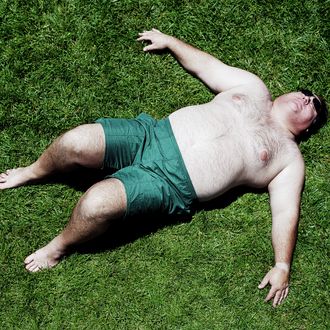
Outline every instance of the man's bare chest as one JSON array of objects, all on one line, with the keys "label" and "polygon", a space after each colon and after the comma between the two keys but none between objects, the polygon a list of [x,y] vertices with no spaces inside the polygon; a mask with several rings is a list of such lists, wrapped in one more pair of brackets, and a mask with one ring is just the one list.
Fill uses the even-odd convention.
[{"label": "man's bare chest", "polygon": [[244,184],[261,187],[267,186],[270,181],[280,170],[285,151],[282,141],[278,133],[261,117],[242,114],[235,110],[231,113],[222,114],[211,109],[204,109],[200,112],[198,108],[188,109],[182,113],[183,117],[174,117],[173,128],[183,158],[197,194],[202,200],[211,198],[237,185]]}]

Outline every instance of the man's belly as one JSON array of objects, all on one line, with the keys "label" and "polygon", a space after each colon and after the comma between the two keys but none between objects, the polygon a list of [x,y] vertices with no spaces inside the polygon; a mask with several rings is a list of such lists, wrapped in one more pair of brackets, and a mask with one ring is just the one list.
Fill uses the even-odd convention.
[{"label": "man's belly", "polygon": [[243,169],[242,162],[239,158],[234,159],[227,154],[221,154],[213,149],[202,144],[183,150],[182,156],[192,183],[198,198],[201,201],[209,200],[218,196],[233,187],[242,183],[243,181]]},{"label": "man's belly", "polygon": [[258,147],[254,145],[249,136],[239,133],[243,130],[236,130],[232,127],[216,127],[209,123],[207,128],[201,126],[200,122],[195,120],[177,121],[175,117],[172,120],[170,115],[170,123],[184,162],[197,196],[200,201],[205,201],[217,197],[233,187],[244,184],[257,187],[263,187],[267,185],[271,176],[271,168],[264,162],[260,158],[257,151]]},{"label": "man's belly", "polygon": [[[199,111],[199,108],[191,107],[177,111],[169,116],[169,120],[184,162],[198,198],[202,201],[211,199],[221,194],[239,183],[243,167],[242,156],[242,152],[237,150],[240,148],[230,136],[229,131],[229,127],[216,122],[214,115],[208,115],[207,109],[202,109],[205,111]],[[236,150],[236,155],[233,155],[233,150]]]}]

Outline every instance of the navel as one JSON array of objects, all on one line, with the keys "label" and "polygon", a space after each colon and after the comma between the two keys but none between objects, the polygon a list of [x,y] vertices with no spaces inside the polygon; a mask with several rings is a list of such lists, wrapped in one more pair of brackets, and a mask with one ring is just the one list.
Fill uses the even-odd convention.
[{"label": "navel", "polygon": [[269,160],[269,155],[267,151],[267,149],[266,151],[265,149],[261,151],[259,156],[261,161],[266,162]]}]

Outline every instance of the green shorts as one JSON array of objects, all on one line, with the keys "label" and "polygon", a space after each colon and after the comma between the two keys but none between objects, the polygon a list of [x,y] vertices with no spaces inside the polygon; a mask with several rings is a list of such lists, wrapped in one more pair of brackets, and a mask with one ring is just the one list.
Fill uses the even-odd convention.
[{"label": "green shorts", "polygon": [[145,114],[141,114],[135,119],[118,119],[102,118],[96,121],[103,125],[106,142],[106,147],[104,161],[104,169],[114,171],[109,177],[118,178],[124,185],[127,197],[127,205],[126,216],[134,216],[145,213],[165,213],[169,215],[186,215],[192,213],[197,197],[184,163],[168,118],[161,120],[156,120]]}]

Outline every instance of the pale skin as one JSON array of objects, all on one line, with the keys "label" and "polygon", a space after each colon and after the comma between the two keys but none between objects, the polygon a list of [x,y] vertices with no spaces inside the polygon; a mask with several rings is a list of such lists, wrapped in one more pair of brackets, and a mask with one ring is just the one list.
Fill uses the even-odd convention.
[{"label": "pale skin", "polygon": [[[294,138],[310,126],[316,115],[313,98],[298,92],[283,95],[272,101],[270,93],[264,83],[254,74],[225,64],[214,57],[156,29],[139,33],[138,41],[148,42],[143,51],[169,50],[184,68],[199,79],[214,92],[215,96],[211,101],[205,104],[186,107],[173,112],[169,117],[172,128],[184,161],[199,200],[204,201],[217,197],[233,187],[244,184],[254,187],[268,187],[272,217],[272,240],[275,262],[274,266],[265,276],[258,287],[261,289],[270,284],[270,290],[265,301],[273,300],[274,307],[282,303],[288,294],[290,269],[297,231],[301,195],[304,179],[304,162]],[[68,251],[70,247],[91,239],[104,232],[112,220],[123,217],[126,209],[126,197],[124,185],[118,179],[106,179],[92,186],[82,197],[75,208],[66,228],[47,245],[28,256],[25,260],[26,270],[34,272],[55,266]],[[0,175],[0,189],[13,188],[43,179],[55,173],[73,170],[79,165],[89,168],[101,168],[105,150],[105,142],[103,130],[99,123],[80,126],[62,135],[30,166],[9,170]]]}]

